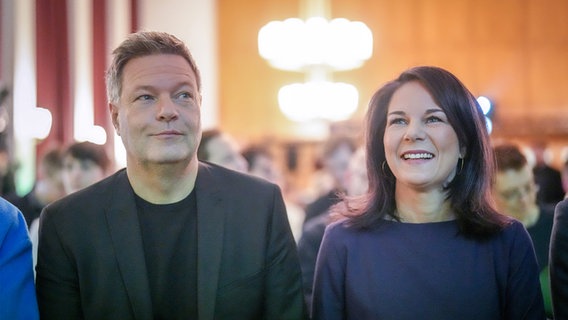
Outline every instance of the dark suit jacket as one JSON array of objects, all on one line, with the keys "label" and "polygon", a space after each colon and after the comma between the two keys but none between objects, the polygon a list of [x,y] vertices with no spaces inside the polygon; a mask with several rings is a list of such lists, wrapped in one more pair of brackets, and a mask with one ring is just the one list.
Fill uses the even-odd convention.
[{"label": "dark suit jacket", "polygon": [[554,222],[551,236],[550,251],[550,274],[554,319],[568,319],[568,198],[556,205]]},{"label": "dark suit jacket", "polygon": [[[197,263],[198,299],[197,299],[199,319],[303,319],[306,314],[302,292],[300,269],[294,240],[290,230],[281,193],[274,184],[210,164],[200,163],[195,189],[197,200],[198,259]],[[37,269],[37,292],[42,319],[152,319],[152,307],[140,229],[134,197],[124,169],[103,181],[54,203],[42,212],[39,235],[39,248]]]}]

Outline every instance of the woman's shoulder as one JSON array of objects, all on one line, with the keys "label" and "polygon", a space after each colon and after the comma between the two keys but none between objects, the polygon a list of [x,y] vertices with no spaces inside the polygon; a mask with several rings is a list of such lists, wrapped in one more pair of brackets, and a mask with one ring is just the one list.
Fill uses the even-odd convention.
[{"label": "woman's shoulder", "polygon": [[497,235],[493,241],[497,243],[501,246],[509,247],[509,250],[522,249],[532,248],[532,241],[529,234],[527,230],[521,222],[515,219],[510,219],[503,229]]},{"label": "woman's shoulder", "polygon": [[339,238],[343,239],[348,241],[357,239],[366,240],[370,238],[376,239],[376,238],[381,236],[384,232],[381,232],[382,228],[393,223],[390,221],[384,220],[372,226],[363,227],[354,225],[349,217],[344,217],[340,218],[337,218],[328,224],[324,233],[328,234],[328,237]]},{"label": "woman's shoulder", "polygon": [[333,221],[327,225],[326,229],[326,233],[345,233],[351,231],[350,229],[351,229],[348,224],[348,219],[344,218],[343,218]]},{"label": "woman's shoulder", "polygon": [[348,218],[340,218],[342,219],[335,220],[331,222],[326,226],[324,234],[324,238],[333,239],[332,241],[337,239],[341,239],[341,242],[349,242],[358,237],[366,231],[353,226],[352,226]]},{"label": "woman's shoulder", "polygon": [[528,235],[528,233],[526,229],[522,223],[516,219],[510,218],[500,233],[504,236],[514,236],[520,234],[524,234]]}]

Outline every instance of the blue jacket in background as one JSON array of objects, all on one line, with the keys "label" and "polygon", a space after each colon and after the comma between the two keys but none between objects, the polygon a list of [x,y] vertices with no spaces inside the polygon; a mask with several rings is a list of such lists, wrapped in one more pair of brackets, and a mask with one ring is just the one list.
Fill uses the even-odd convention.
[{"label": "blue jacket in background", "polygon": [[0,319],[39,319],[37,302],[35,292],[31,245],[26,224],[22,214],[17,208],[4,199],[0,197]]}]

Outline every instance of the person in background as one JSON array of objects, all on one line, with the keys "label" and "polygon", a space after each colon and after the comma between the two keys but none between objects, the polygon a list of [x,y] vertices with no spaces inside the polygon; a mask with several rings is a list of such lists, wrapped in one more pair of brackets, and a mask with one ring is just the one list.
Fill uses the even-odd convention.
[{"label": "person in background", "polygon": [[564,162],[561,172],[561,177],[564,193],[565,191],[565,195],[564,197],[565,199],[568,198],[568,157]]},{"label": "person in background", "polygon": [[7,148],[6,142],[5,131],[0,134],[0,196],[5,197],[8,195],[14,194],[16,193],[15,178],[15,172],[16,166],[13,164],[8,147]]},{"label": "person in background", "polygon": [[[62,152],[62,182],[65,195],[69,195],[101,180],[106,176],[110,166],[110,160],[103,146],[88,142],[78,142],[70,145]],[[33,261],[34,269],[37,263],[39,217],[32,221],[29,229],[30,237],[32,243]]]},{"label": "person in background", "polygon": [[28,230],[22,213],[14,206],[1,197],[0,200],[0,319],[20,320],[30,320],[39,319],[32,267],[32,263],[31,244],[28,235]]},{"label": "person in background", "polygon": [[242,151],[242,157],[246,160],[249,173],[253,175],[258,176],[282,186],[283,184],[284,177],[281,171],[277,165],[272,154],[267,146],[263,145],[250,145]]},{"label": "person in background", "polygon": [[250,174],[263,178],[276,184],[280,187],[283,192],[283,196],[286,208],[288,219],[292,233],[296,242],[298,241],[301,235],[305,213],[301,207],[287,198],[287,188],[285,178],[282,172],[275,161],[273,156],[268,147],[263,145],[252,145],[243,150],[242,154],[247,162]]},{"label": "person in background", "polygon": [[[301,237],[298,243],[298,252],[300,260],[304,290],[304,294],[308,308],[310,308],[313,289],[314,272],[316,263],[317,256],[326,226],[335,218],[331,217],[329,211],[308,221],[305,226]],[[345,179],[346,184],[345,194],[339,195],[341,197],[353,197],[361,195],[366,192],[368,185],[367,173],[365,163],[365,151],[363,147],[359,147],[353,154],[349,162]],[[331,207],[328,211],[334,210]]]},{"label": "person in background", "polygon": [[552,300],[554,319],[568,319],[568,199],[564,199],[563,201],[559,202],[555,208],[554,221],[551,238],[550,249],[550,280],[552,296]]},{"label": "person in background", "polygon": [[197,152],[197,156],[199,160],[213,163],[240,172],[248,172],[248,165],[241,153],[237,142],[228,134],[216,129],[211,129],[203,132],[202,139]]},{"label": "person in background", "polygon": [[10,134],[6,128],[8,116],[8,106],[4,104],[10,94],[10,90],[6,87],[0,87],[0,119],[2,119],[0,126],[3,128],[0,131],[0,196],[5,197],[11,194],[16,194],[15,173],[16,166],[13,162],[11,154],[11,150],[9,147]]},{"label": "person in background", "polygon": [[85,141],[72,144],[63,152],[63,167],[62,176],[64,189],[66,194],[71,194],[105,178],[109,172],[111,163],[104,146]]},{"label": "person in background", "polygon": [[518,220],[525,226],[532,240],[540,270],[540,282],[545,304],[545,309],[548,317],[552,318],[552,307],[550,295],[549,268],[549,247],[553,221],[554,207],[550,205],[538,205],[536,198],[537,188],[531,168],[521,150],[515,144],[504,143],[493,146],[497,167],[497,171],[493,188],[493,193],[497,210],[501,213]]},{"label": "person in background", "polygon": [[5,197],[8,201],[15,205],[23,214],[25,218],[27,226],[31,227],[32,222],[39,217],[42,210],[45,206],[62,197],[65,195],[62,179],[62,152],[60,148],[53,148],[40,157],[40,161],[38,169],[37,179],[31,191],[22,197],[20,197],[15,194],[10,194]]},{"label": "person in background", "polygon": [[309,220],[327,212],[330,207],[340,201],[340,194],[345,193],[345,177],[347,170],[348,164],[357,147],[354,140],[345,136],[335,136],[328,140],[324,143],[321,157],[322,169],[331,179],[331,184],[329,190],[307,205],[305,211],[304,227]]},{"label": "person in background", "polygon": [[302,319],[307,316],[302,293],[301,273],[294,240],[287,222],[284,203],[278,186],[265,180],[208,163],[198,161],[197,150],[201,137],[201,79],[199,71],[186,45],[175,36],[164,32],[142,31],[129,35],[113,52],[113,59],[106,74],[107,92],[112,122],[126,149],[126,167],[99,182],[51,204],[41,212],[36,284],[40,315],[44,319]]},{"label": "person in background", "polygon": [[452,73],[438,67],[418,66],[407,70],[378,90],[371,99],[367,112],[366,152],[369,189],[365,194],[342,205],[344,218],[327,226],[317,259],[312,304],[312,319],[545,319],[545,314],[539,279],[539,270],[530,237],[521,223],[497,212],[491,205],[490,185],[494,169],[494,161],[484,116],[474,96]]},{"label": "person in background", "polygon": [[547,163],[545,157],[546,147],[546,143],[540,141],[533,144],[532,148],[535,158],[535,164],[533,168],[533,172],[538,189],[537,196],[537,200],[539,204],[546,204],[555,205],[564,198],[564,192],[562,184],[561,173]]}]

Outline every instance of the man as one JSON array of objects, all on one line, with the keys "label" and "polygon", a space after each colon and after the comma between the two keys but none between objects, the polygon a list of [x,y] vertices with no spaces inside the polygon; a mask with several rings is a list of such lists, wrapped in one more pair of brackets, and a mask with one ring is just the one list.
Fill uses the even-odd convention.
[{"label": "man", "polygon": [[205,161],[216,164],[234,170],[241,172],[248,172],[248,165],[246,160],[240,152],[236,141],[229,135],[217,129],[211,129],[204,132],[197,152],[197,156],[200,161]]},{"label": "man", "polygon": [[31,243],[28,236],[28,232],[26,224],[22,214],[17,208],[2,198],[0,198],[0,319],[39,319],[34,283],[34,279],[32,265],[32,258]]},{"label": "man", "polygon": [[524,155],[516,145],[510,144],[501,144],[494,147],[497,166],[497,172],[493,191],[498,211],[512,217],[523,223],[531,237],[540,268],[541,283],[547,314],[552,316],[552,307],[550,297],[550,289],[548,273],[549,257],[549,246],[553,221],[553,213],[554,207],[549,205],[539,205],[537,201],[537,189],[533,173]]},{"label": "man", "polygon": [[539,188],[537,194],[537,199],[538,203],[555,205],[564,198],[564,192],[562,184],[562,180],[560,171],[550,166],[545,160],[546,144],[544,141],[538,141],[532,144],[532,151],[534,152],[535,160],[533,171],[536,183]]},{"label": "man", "polygon": [[565,199],[556,206],[555,215],[550,247],[550,275],[552,294],[552,298],[554,313],[554,319],[568,319],[568,199]]},{"label": "man", "polygon": [[198,162],[196,152],[201,136],[200,108],[201,104],[201,84],[199,72],[185,44],[172,35],[156,32],[141,32],[130,35],[113,53],[114,58],[107,74],[107,88],[112,121],[125,146],[127,157],[126,168],[99,182],[50,205],[41,215],[37,272],[37,291],[41,319],[302,319],[306,314],[302,296],[300,270],[294,241],[286,219],[286,213],[280,190],[274,184],[215,165]]}]

